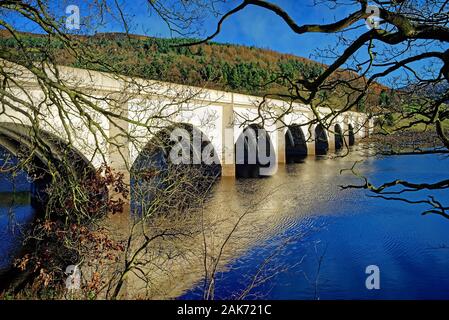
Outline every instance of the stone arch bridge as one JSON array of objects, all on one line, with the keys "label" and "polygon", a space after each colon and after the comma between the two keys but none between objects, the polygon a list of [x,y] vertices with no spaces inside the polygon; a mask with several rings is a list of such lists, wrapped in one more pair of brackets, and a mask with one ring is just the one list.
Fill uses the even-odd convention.
[{"label": "stone arch bridge", "polygon": [[[309,106],[276,100],[241,94],[127,77],[101,72],[60,66],[57,73],[48,69],[53,89],[63,85],[83,93],[85,101],[79,98],[75,92],[62,90],[55,96],[37,76],[14,65],[3,64],[3,69],[8,71],[14,81],[6,90],[7,94],[2,97],[2,111],[0,115],[0,143],[5,147],[27,143],[27,135],[32,133],[22,128],[30,128],[31,122],[29,114],[39,120],[39,127],[67,144],[63,148],[73,148],[94,168],[106,163],[116,170],[128,173],[141,152],[159,129],[177,123],[187,124],[201,131],[211,144],[221,167],[221,176],[234,177],[240,174],[236,165],[235,144],[250,127],[267,132],[276,164],[293,161],[304,156],[333,152],[353,144],[370,133],[372,129],[372,120],[362,113],[348,112],[333,116],[332,110],[323,108],[313,112]],[[318,116],[326,119],[327,125],[311,123]],[[97,112],[101,107],[108,112]],[[52,102],[58,101],[59,108]]]}]

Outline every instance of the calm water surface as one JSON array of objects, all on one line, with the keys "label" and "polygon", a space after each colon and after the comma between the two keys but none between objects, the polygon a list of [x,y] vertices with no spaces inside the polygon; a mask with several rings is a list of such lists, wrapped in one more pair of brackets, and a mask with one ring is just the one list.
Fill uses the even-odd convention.
[{"label": "calm water surface", "polygon": [[[35,215],[35,211],[30,204],[30,190],[31,186],[26,177],[26,173],[22,172],[14,178],[7,174],[0,174],[0,274],[8,268],[16,256],[20,251],[22,238],[25,229],[33,219]],[[17,192],[12,192],[13,189]]]},{"label": "calm water surface", "polygon": [[[264,274],[269,279],[253,290],[247,298],[291,299],[449,299],[449,221],[437,216],[420,216],[424,207],[368,197],[368,192],[361,190],[340,190],[339,185],[359,182],[350,173],[339,175],[339,169],[349,168],[358,157],[352,155],[346,158],[318,160],[310,157],[303,163],[280,167],[278,175],[264,179],[252,179],[218,183],[210,202],[212,206],[220,205],[229,209],[238,210],[258,201],[262,204],[259,214],[265,229],[240,256],[230,260],[226,271],[217,276],[216,298],[229,298],[246,288],[249,280],[267,257],[276,252]],[[446,177],[449,171],[449,160],[437,155],[372,158],[360,165],[360,170],[374,182],[382,182],[398,178],[422,182],[433,182]],[[26,202],[15,201],[11,206],[11,194],[0,193],[0,270],[8,266],[20,248],[20,228],[32,219],[34,212]],[[366,290],[365,285],[365,267],[375,264],[380,268],[380,290]],[[201,281],[183,295],[180,299],[195,299],[201,297]],[[431,193],[444,201],[448,198],[446,192],[432,192],[425,191],[411,196],[412,199],[425,198]],[[0,180],[2,191],[8,189],[7,182]],[[262,210],[272,210],[271,214],[265,214]]]},{"label": "calm water surface", "polygon": [[[276,230],[268,239],[264,237],[241,256],[228,264],[228,270],[217,277],[216,298],[229,298],[245,289],[266,258],[276,250],[281,251],[270,262],[270,266],[264,273],[268,280],[253,290],[247,298],[288,299],[449,299],[449,221],[439,216],[421,216],[424,206],[411,205],[369,197],[367,192],[362,190],[340,190],[338,186],[358,182],[350,173],[339,175],[339,169],[351,167],[355,156],[340,159],[318,160],[309,157],[303,164],[290,165],[279,169],[279,174],[269,179],[239,181],[233,186],[220,186],[213,197],[226,197],[226,202],[249,201],[274,185],[280,185],[280,190],[272,195],[281,205],[277,214],[268,221],[267,227]],[[365,161],[359,169],[374,182],[383,182],[398,178],[424,182],[433,182],[446,178],[449,171],[449,159],[436,155],[376,158]],[[380,269],[380,290],[367,290],[365,286],[366,277],[365,270],[368,265],[377,265]],[[447,200],[447,192],[432,192],[425,191],[411,196],[410,199],[426,198],[431,193],[443,201]],[[200,284],[184,294],[180,299],[195,299],[201,297],[202,292]],[[290,239],[290,243],[284,244],[286,238]]]}]

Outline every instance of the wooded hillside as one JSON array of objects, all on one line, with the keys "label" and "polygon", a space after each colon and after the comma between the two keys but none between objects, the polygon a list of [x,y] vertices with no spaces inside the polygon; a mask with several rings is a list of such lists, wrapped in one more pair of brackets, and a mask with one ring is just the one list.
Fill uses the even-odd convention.
[{"label": "wooded hillside", "polygon": [[[281,75],[290,79],[317,77],[323,70],[323,65],[307,59],[287,54],[282,54],[270,50],[237,45],[213,43],[189,47],[176,45],[190,40],[188,39],[167,39],[111,33],[99,34],[92,36],[79,36],[82,55],[74,53],[59,40],[50,38],[44,35],[21,33],[17,40],[8,31],[4,30],[0,32],[0,49],[8,50],[14,55],[14,49],[21,45],[27,48],[35,61],[39,61],[39,57],[43,55],[51,56],[59,64],[102,71],[112,71],[127,75],[222,90],[231,91],[254,95],[262,95],[268,93],[276,93],[287,94]],[[375,83],[373,91],[364,102],[376,106],[379,93],[389,89]],[[339,108],[340,101],[337,92],[323,92],[321,98],[327,99],[331,107]],[[340,76],[350,76],[350,72],[342,71]],[[357,109],[364,110],[366,106],[360,105]]]}]

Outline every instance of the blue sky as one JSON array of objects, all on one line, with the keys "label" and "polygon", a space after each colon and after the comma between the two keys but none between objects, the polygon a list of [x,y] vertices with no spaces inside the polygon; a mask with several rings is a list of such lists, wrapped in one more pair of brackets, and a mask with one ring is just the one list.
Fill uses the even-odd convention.
[{"label": "blue sky", "polygon": [[[220,34],[214,41],[267,48],[284,53],[290,53],[305,57],[310,57],[314,50],[326,46],[335,46],[335,36],[322,34],[305,35],[299,36],[292,32],[288,26],[277,16],[263,9],[254,6],[250,6],[227,20]],[[129,21],[132,33],[163,37],[178,36],[177,34],[171,34],[165,23],[155,14],[148,10],[147,0],[118,0]],[[323,6],[313,6],[313,0],[272,0],[272,2],[278,4],[300,23],[326,23],[345,16],[351,11],[349,7],[345,7],[334,10],[330,10]],[[78,0],[58,0],[49,2],[50,11],[64,19],[66,5],[73,4],[80,6],[81,22],[87,16],[93,15],[91,9],[86,5],[86,1]],[[105,20],[103,25],[94,27],[82,27],[81,33],[105,32],[114,31],[123,32],[123,25],[118,21],[111,18]],[[14,24],[24,31],[39,32],[33,25],[20,18],[14,18]],[[204,36],[210,33],[215,29],[217,19],[211,18],[205,20],[201,27]],[[241,1],[233,0],[228,3],[229,8],[233,7]],[[363,28],[359,32],[365,32],[367,28]],[[114,1],[110,0],[112,7]]]},{"label": "blue sky", "polygon": [[[315,48],[322,46],[335,46],[335,36],[322,34],[298,36],[276,15],[264,9],[249,5],[246,9],[228,19],[223,26],[222,31],[215,41],[266,48],[285,53],[290,53],[309,58]],[[313,0],[275,0],[271,2],[278,4],[292,16],[299,23],[326,23],[345,16],[351,12],[350,7],[343,7],[332,11],[324,6],[313,6]],[[140,0],[134,5],[126,4],[128,12],[133,12],[134,16],[133,20],[136,33],[141,33],[149,35],[169,37],[170,33],[164,22],[155,15],[149,16],[147,10],[136,10],[135,7],[145,7],[137,5]],[[214,30],[217,19],[207,19],[203,26],[204,34],[210,33]],[[233,7],[241,1],[231,1],[229,7]],[[361,31],[366,32],[365,27]]]},{"label": "blue sky", "polygon": [[[330,49],[332,53],[338,54],[346,47],[339,44],[336,34],[315,34],[297,35],[276,15],[264,9],[249,5],[247,8],[233,16],[226,21],[219,36],[213,41],[253,46],[270,49],[284,53],[289,53],[326,63],[330,63],[334,59],[325,59],[316,55],[317,50]],[[323,5],[317,6],[313,5],[314,0],[271,0],[271,2],[278,4],[294,18],[298,24],[317,23],[328,23],[341,19],[358,8],[353,6],[341,6],[336,9],[330,9]],[[130,32],[140,34],[163,37],[178,36],[177,34],[172,34],[160,17],[148,10],[147,0],[118,0],[130,23]],[[81,0],[61,0],[57,1],[49,1],[51,11],[56,15],[64,19],[65,15],[65,7],[69,4],[75,4],[80,7],[81,21],[87,17],[96,14]],[[82,26],[81,33],[107,32],[111,31],[122,32],[124,27],[120,22],[110,17],[103,21],[103,25],[94,24],[96,27]],[[215,30],[217,19],[210,14],[200,26],[202,37],[211,33]],[[348,32],[349,37],[353,39],[368,30],[361,20],[358,29]],[[13,22],[23,30],[36,32],[32,25],[16,18]],[[358,55],[359,60],[363,60],[367,58],[366,50],[361,50]],[[423,63],[416,65],[422,69],[436,62],[435,60]],[[234,7],[241,2],[238,0],[228,1],[228,8]],[[381,50],[380,43],[375,50]],[[110,0],[112,6],[115,0]],[[433,44],[428,49],[433,49]]]}]

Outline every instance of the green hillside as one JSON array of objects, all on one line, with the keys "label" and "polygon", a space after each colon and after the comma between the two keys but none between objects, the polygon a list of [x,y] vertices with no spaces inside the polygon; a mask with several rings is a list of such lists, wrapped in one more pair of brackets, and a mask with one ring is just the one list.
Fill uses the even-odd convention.
[{"label": "green hillside", "polygon": [[[86,37],[79,37],[79,47],[72,51],[65,47],[61,41],[50,38],[44,35],[28,34],[20,34],[19,42],[4,30],[0,35],[0,49],[9,50],[13,55],[22,44],[36,61],[45,56],[49,56],[59,63],[65,65],[102,71],[111,71],[111,65],[116,72],[126,75],[191,85],[255,95],[262,95],[268,93],[281,93],[286,94],[286,83],[280,78],[285,77],[292,79],[317,77],[323,70],[323,65],[307,59],[264,49],[227,44],[212,43],[191,47],[179,46],[175,45],[192,40],[186,39],[172,39],[152,38],[140,36],[109,33]],[[342,94],[322,92],[319,97],[327,99],[332,107],[338,108]],[[374,104],[378,101],[370,101]]]}]

